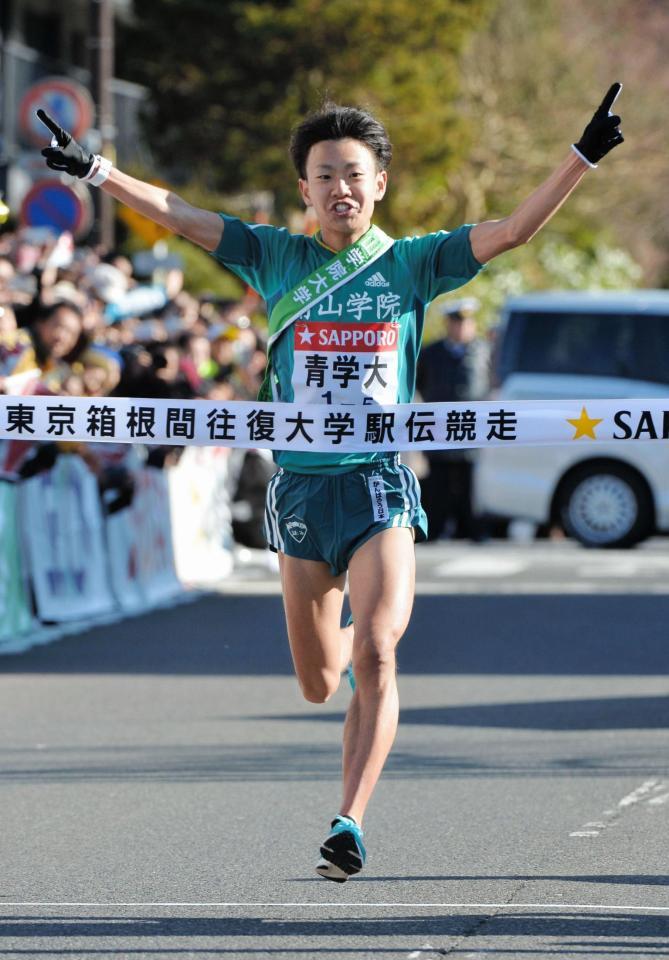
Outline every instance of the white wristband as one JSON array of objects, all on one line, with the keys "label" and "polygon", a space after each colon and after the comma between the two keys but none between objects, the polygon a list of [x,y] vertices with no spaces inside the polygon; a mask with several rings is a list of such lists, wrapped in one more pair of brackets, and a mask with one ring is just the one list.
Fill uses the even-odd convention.
[{"label": "white wristband", "polygon": [[576,145],[572,143],[571,148],[580,159],[584,162],[592,169],[596,169],[598,165],[589,161],[578,149]]},{"label": "white wristband", "polygon": [[99,155],[95,155],[94,162],[87,176],[83,179],[92,186],[101,186],[108,178],[112,168],[111,161]]}]

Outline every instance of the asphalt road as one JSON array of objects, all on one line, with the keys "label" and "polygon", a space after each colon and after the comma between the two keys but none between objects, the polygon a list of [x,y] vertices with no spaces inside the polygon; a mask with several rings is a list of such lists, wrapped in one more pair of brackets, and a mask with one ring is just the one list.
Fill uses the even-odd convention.
[{"label": "asphalt road", "polygon": [[[662,591],[663,547],[658,541],[642,554],[608,555],[549,543],[527,558],[529,547],[429,548],[418,556],[422,582],[436,585],[418,596],[413,620],[400,648],[401,726],[396,745],[365,822],[369,856],[366,872],[344,886],[330,884],[311,874],[317,849],[339,800],[339,742],[348,693],[344,686],[328,705],[302,703],[291,674],[279,599],[266,572],[248,569],[239,580],[256,582],[256,595],[220,594],[0,659],[0,791],[2,866],[0,881],[0,957],[135,958],[400,958],[669,957],[669,763],[666,746],[669,723],[669,581]],[[578,566],[600,562],[609,564],[608,587],[596,594],[573,586],[590,582]],[[611,564],[629,562],[626,585],[611,590]],[[543,578],[552,588],[543,594],[535,584]]]}]

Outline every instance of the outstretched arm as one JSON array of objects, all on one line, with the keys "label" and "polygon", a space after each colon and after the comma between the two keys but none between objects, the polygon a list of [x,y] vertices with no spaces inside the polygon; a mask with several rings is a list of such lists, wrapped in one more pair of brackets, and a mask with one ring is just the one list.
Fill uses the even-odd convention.
[{"label": "outstretched arm", "polygon": [[112,167],[108,178],[101,188],[121,202],[173,232],[185,237],[209,251],[215,250],[221,239],[225,223],[218,214],[191,205],[178,195],[166,189],[136,179]]},{"label": "outstretched arm", "polygon": [[563,204],[589,169],[597,166],[597,162],[624,139],[618,128],[621,118],[609,112],[623,85],[615,82],[611,87],[578,142],[573,145],[570,153],[545,181],[506,218],[495,221],[485,221],[473,227],[470,236],[473,254],[481,263],[485,263],[499,254],[529,241]]},{"label": "outstretched arm", "polygon": [[95,186],[99,186],[116,199],[143,215],[172,231],[183,236],[210,251],[217,247],[221,239],[224,226],[223,220],[216,213],[195,207],[173,192],[134,178],[113,167],[108,160],[86,152],[73,138],[42,110],[38,110],[37,115],[53,134],[52,144],[41,152],[50,168],[66,172]]}]

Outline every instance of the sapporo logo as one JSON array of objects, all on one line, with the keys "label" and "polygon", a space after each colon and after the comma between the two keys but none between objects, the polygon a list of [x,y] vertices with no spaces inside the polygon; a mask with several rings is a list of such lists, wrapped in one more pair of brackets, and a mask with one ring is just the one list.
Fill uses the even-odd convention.
[{"label": "sapporo logo", "polygon": [[290,535],[297,543],[301,543],[304,539],[307,533],[307,526],[304,521],[292,514],[286,521],[286,527]]}]

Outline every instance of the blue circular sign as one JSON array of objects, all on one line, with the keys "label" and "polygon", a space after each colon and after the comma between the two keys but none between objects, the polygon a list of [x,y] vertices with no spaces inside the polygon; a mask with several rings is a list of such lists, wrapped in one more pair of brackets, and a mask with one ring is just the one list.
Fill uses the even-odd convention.
[{"label": "blue circular sign", "polygon": [[56,180],[42,180],[34,184],[23,200],[21,211],[21,222],[27,226],[51,227],[57,233],[68,231],[75,235],[82,234],[90,227],[90,201],[88,197],[82,197],[75,189]]},{"label": "blue circular sign", "polygon": [[19,108],[19,114],[21,129],[25,137],[37,146],[44,146],[50,138],[48,131],[36,116],[36,110],[41,107],[55,119],[57,123],[70,132],[75,139],[83,135],[91,126],[94,112],[94,106],[90,94],[81,84],[66,77],[51,77],[39,81],[31,86],[23,96]]}]

